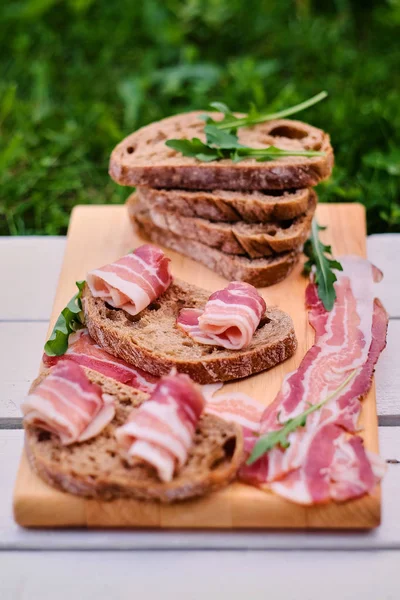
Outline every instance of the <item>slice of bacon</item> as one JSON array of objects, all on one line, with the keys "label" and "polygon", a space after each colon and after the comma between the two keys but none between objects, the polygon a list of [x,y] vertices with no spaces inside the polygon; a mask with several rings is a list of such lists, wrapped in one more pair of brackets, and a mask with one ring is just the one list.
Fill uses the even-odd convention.
[{"label": "slice of bacon", "polygon": [[155,469],[161,481],[166,482],[171,481],[175,473],[186,463],[189,450],[192,444],[196,426],[204,407],[204,399],[199,387],[195,385],[187,375],[171,373],[170,375],[162,377],[148,400],[139,407],[131,412],[126,423],[117,429],[116,434],[117,442],[121,447],[127,460],[132,464],[144,461]]},{"label": "slice of bacon", "polygon": [[162,294],[169,286],[172,281],[172,276],[169,269],[170,259],[165,256],[161,249],[151,245],[146,244],[139,247],[129,254],[112,263],[89,272],[86,280],[93,296],[101,298],[113,307],[122,309],[132,315],[136,315]]},{"label": "slice of bacon", "polygon": [[243,348],[249,345],[254,334],[266,309],[266,304],[264,300],[253,286],[246,283],[233,281],[225,288],[212,294],[207,302],[203,311],[198,309],[182,309],[177,320],[177,325],[198,343],[221,346],[225,348],[234,350]]},{"label": "slice of bacon", "polygon": [[269,485],[269,489],[291,501],[306,505],[328,502],[331,499],[337,502],[341,502],[357,498],[373,491],[374,487],[382,478],[386,470],[386,463],[378,456],[365,450],[362,438],[357,435],[349,437],[335,424],[330,423],[320,429],[308,449],[307,454],[301,468],[291,471],[281,479],[273,482]]},{"label": "slice of bacon", "polygon": [[[242,429],[244,444],[244,450],[246,457],[250,454],[259,435],[260,423],[261,417],[265,409],[263,404],[243,393],[237,392],[227,392],[219,395],[209,395],[205,408],[206,413],[213,414],[227,421],[237,423]],[[261,468],[261,464],[267,464],[267,458],[266,456],[257,461],[255,468],[244,465],[239,469],[238,478],[243,480],[242,473],[244,469],[244,477],[247,483],[252,483],[256,485],[263,482],[264,480]]]},{"label": "slice of bacon", "polygon": [[218,416],[227,421],[234,422],[251,431],[259,431],[260,419],[265,409],[265,406],[244,393],[236,392],[227,392],[219,395],[213,395],[211,399],[206,403],[205,412],[211,414]]},{"label": "slice of bacon", "polygon": [[306,354],[297,371],[287,376],[277,397],[265,411],[261,419],[260,435],[279,429],[282,423],[301,413],[311,404],[316,404],[331,396],[330,400],[321,408],[308,416],[306,426],[291,433],[289,437],[290,447],[284,450],[275,446],[264,459],[242,470],[242,478],[254,481],[254,472],[258,474],[258,479],[278,493],[302,504],[324,502],[330,498],[341,500],[358,496],[371,490],[376,483],[370,458],[364,449],[361,438],[354,436],[348,440],[344,430],[353,433],[357,431],[357,423],[361,409],[361,400],[369,391],[375,365],[386,344],[386,337],[388,316],[381,303],[374,298],[374,281],[378,272],[366,261],[357,257],[347,257],[341,260],[344,269],[335,285],[337,297],[332,311],[328,313],[320,302],[314,283],[308,287],[306,297],[310,311],[309,319],[315,330],[315,343]]},{"label": "slice of bacon", "polygon": [[159,378],[129,364],[124,361],[113,356],[108,353],[92,340],[87,330],[84,329],[70,335],[68,348],[65,354],[60,356],[50,357],[44,353],[42,358],[43,364],[47,367],[51,367],[60,362],[65,360],[69,360],[102,374],[124,384],[139,390],[149,393],[154,389]]},{"label": "slice of bacon", "polygon": [[70,361],[65,361],[55,366],[48,375],[23,402],[21,407],[24,415],[24,424],[34,426],[58,435],[62,444],[67,445],[77,442],[82,442],[98,435],[113,418],[115,413],[114,400],[112,396],[102,393],[101,387],[90,382],[82,368]]},{"label": "slice of bacon", "polygon": [[309,320],[315,331],[315,342],[305,356],[298,370],[287,376],[275,401],[268,408],[263,416],[262,432],[279,427],[277,415],[279,411],[281,422],[305,410],[309,403],[315,404],[321,401],[341,384],[349,373],[366,362],[372,341],[372,319],[374,312],[374,299],[373,270],[369,262],[357,257],[348,257],[341,259],[344,271],[339,274],[335,287],[337,297],[332,311],[327,312],[318,296],[315,284],[309,284],[306,293],[306,300],[309,310]]}]

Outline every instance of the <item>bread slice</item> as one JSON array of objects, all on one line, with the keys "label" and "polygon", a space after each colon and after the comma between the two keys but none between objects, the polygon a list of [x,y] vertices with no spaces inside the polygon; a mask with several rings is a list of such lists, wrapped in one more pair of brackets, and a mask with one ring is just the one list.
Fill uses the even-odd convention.
[{"label": "bread slice", "polygon": [[[312,220],[317,202],[316,194],[312,192],[309,196],[309,202],[307,212],[291,221],[280,221],[263,224],[252,224],[239,221],[235,223],[213,222],[203,218],[181,216],[173,212],[165,211],[160,211],[155,208],[143,206],[148,209],[148,215],[155,226],[171,232],[178,236],[198,241],[229,254],[246,255],[252,258],[264,257],[293,250],[304,244],[309,235]],[[137,209],[135,205],[137,201],[134,193],[128,201],[128,210],[134,215]],[[142,207],[143,203],[139,201],[138,206]]]},{"label": "bread slice", "polygon": [[308,207],[310,190],[306,188],[297,190],[242,191],[214,190],[210,191],[198,190],[194,191],[174,189],[157,189],[143,186],[139,186],[136,190],[138,200],[146,205],[159,211],[166,211],[185,217],[194,217],[205,218],[211,221],[228,222],[244,221],[250,223],[263,223],[276,220],[285,220],[292,219],[306,212]]},{"label": "bread slice", "polygon": [[[312,187],[328,177],[332,170],[334,159],[329,136],[321,130],[299,121],[287,120],[276,120],[237,130],[240,143],[256,148],[261,148],[273,145],[286,150],[313,150],[324,152],[324,156],[311,157],[291,156],[258,163],[253,157],[236,163],[229,159],[211,162],[202,162],[192,157],[187,157],[165,145],[166,140],[173,138],[188,138],[197,137],[204,141],[204,121],[199,118],[203,112],[191,112],[170,117],[142,128],[125,138],[113,151],[110,159],[109,172],[112,178],[121,185],[136,186],[142,185],[157,188],[176,188],[210,190],[220,189],[233,190],[294,189]],[[213,113],[214,118],[222,118],[221,113]]]},{"label": "bread slice", "polygon": [[108,352],[148,372],[159,376],[168,373],[174,366],[179,371],[187,374],[195,381],[202,384],[227,381],[245,377],[273,367],[293,355],[297,346],[297,342],[291,317],[276,307],[268,307],[266,312],[248,347],[241,350],[228,350],[220,347],[198,344],[176,326],[176,320],[181,309],[185,307],[203,308],[211,292],[175,279],[166,292],[134,318],[119,309],[112,309],[99,298],[94,298],[86,285],[83,291],[82,302],[87,327],[92,338]]},{"label": "bread slice", "polygon": [[251,259],[245,256],[241,256],[225,253],[215,248],[211,248],[203,243],[180,236],[155,226],[150,217],[148,211],[131,211],[131,220],[142,237],[146,237],[152,242],[174,250],[203,264],[228,280],[241,280],[249,283],[257,287],[264,287],[276,284],[286,278],[300,260],[300,248],[287,252],[268,257]]},{"label": "bread slice", "polygon": [[[211,415],[203,415],[200,419],[188,460],[186,464],[172,482],[166,483],[160,482],[154,469],[144,463],[131,466],[121,457],[114,434],[116,428],[124,423],[132,408],[138,406],[146,399],[147,395],[90,370],[85,369],[90,380],[100,385],[105,392],[114,396],[116,404],[116,414],[114,420],[96,437],[83,443],[66,446],[62,446],[57,436],[31,426],[25,428],[25,447],[30,464],[40,477],[52,486],[66,492],[102,500],[124,497],[171,502],[201,496],[226,485],[234,478],[243,459],[243,439],[241,430],[238,426]],[[47,375],[46,371],[34,382],[33,387]]]}]

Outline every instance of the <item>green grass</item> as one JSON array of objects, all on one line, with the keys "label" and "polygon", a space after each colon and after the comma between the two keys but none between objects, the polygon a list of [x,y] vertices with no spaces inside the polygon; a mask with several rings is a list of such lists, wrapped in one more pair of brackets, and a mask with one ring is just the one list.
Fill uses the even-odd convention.
[{"label": "green grass", "polygon": [[246,110],[252,100],[260,108],[276,109],[294,104],[326,88],[330,94],[328,100],[302,114],[303,118],[330,131],[336,152],[336,166],[331,180],[318,188],[322,201],[360,201],[367,207],[369,232],[400,231],[400,46],[398,39],[400,20],[400,0],[384,2],[339,0],[321,3],[304,0],[249,0],[147,0],[140,2],[129,0],[9,0],[0,4],[0,71],[0,234],[64,234],[72,207],[78,203],[120,203],[130,191],[113,183],[107,175],[108,157],[113,146],[128,133],[146,123],[183,110],[206,107],[211,100],[225,101],[231,108]]}]

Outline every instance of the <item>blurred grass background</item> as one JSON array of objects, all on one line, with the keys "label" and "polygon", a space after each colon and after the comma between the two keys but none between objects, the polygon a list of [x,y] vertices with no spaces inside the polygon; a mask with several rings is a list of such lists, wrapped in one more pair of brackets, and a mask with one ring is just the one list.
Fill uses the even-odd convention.
[{"label": "blurred grass background", "polygon": [[322,201],[360,201],[367,207],[369,232],[400,231],[400,0],[328,0],[321,2],[306,0],[187,0],[116,0],[8,0],[0,5],[0,234],[58,234],[66,232],[70,210],[77,203],[120,203],[130,191],[113,183],[107,175],[108,157],[113,146],[128,133],[142,125],[183,110],[206,108],[211,100],[223,101],[236,110],[246,110],[252,100],[259,107],[285,108],[326,88],[329,99],[298,117],[330,131],[336,153],[336,165],[332,179],[318,187]]}]

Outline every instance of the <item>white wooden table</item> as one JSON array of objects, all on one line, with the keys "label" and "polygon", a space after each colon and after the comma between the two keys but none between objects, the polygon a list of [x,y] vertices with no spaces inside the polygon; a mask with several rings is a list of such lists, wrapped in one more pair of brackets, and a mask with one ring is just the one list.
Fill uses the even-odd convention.
[{"label": "white wooden table", "polygon": [[391,316],[387,348],[376,371],[381,453],[390,463],[383,485],[383,521],[381,527],[369,533],[290,533],[286,532],[224,533],[88,531],[28,531],[20,529],[12,520],[11,503],[13,485],[23,443],[19,404],[37,371],[65,245],[65,237],[0,238],[0,268],[2,285],[0,295],[0,600],[70,599],[75,595],[78,599],[129,598],[139,595],[150,600],[163,597],[190,600],[200,598],[262,598],[307,600],[322,597],[326,600],[349,599],[383,600],[399,598],[400,532],[400,272],[398,264],[400,252],[400,235],[374,236],[368,239],[369,258],[386,273],[380,288],[380,296]]}]

